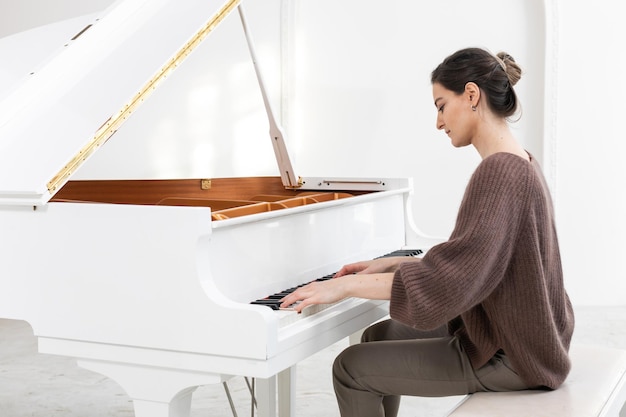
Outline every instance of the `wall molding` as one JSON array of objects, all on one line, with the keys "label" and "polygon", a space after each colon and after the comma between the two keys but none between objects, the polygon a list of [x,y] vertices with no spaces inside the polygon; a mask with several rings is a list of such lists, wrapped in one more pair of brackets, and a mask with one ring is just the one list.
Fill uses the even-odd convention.
[{"label": "wall molding", "polygon": [[554,204],[557,205],[558,149],[558,133],[557,129],[558,111],[558,97],[559,25],[558,0],[543,0],[544,14],[545,47],[544,56],[545,63],[544,84],[544,136],[543,145],[544,149],[543,162],[543,167],[546,178],[554,199]]}]

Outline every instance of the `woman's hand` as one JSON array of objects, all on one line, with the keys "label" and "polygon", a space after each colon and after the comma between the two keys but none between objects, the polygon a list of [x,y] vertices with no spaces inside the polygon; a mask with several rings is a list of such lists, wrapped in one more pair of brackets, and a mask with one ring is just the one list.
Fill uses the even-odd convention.
[{"label": "woman's hand", "polygon": [[299,288],[287,296],[283,298],[281,308],[286,308],[298,301],[301,301],[292,308],[299,313],[307,306],[317,304],[331,304],[346,298],[345,291],[343,284],[342,279],[331,279],[324,281],[315,281]]},{"label": "woman's hand", "polygon": [[380,258],[372,260],[358,262],[350,264],[344,266],[336,273],[335,277],[339,277],[350,274],[366,274],[381,273],[394,272],[400,263],[416,260],[419,258],[407,257],[388,257],[386,258]]},{"label": "woman's hand", "polygon": [[374,274],[353,274],[324,281],[316,281],[308,284],[296,290],[282,299],[281,308],[287,308],[299,301],[299,303],[293,306],[295,311],[300,312],[307,306],[317,304],[329,304],[334,303],[348,297],[357,297],[367,299],[371,299],[386,300],[390,299],[391,287],[393,280],[393,273],[376,273]]}]

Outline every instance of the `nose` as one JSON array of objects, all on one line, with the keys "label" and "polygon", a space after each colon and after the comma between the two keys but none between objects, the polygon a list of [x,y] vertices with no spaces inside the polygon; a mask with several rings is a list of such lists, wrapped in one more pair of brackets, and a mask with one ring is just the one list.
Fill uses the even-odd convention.
[{"label": "nose", "polygon": [[442,130],[443,129],[445,125],[443,121],[443,119],[440,112],[438,112],[436,122],[436,127],[438,130]]}]

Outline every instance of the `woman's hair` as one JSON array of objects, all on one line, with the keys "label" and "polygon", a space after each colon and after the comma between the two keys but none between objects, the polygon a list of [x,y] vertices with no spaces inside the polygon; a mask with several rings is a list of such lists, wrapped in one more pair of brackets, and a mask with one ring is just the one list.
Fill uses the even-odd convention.
[{"label": "woman's hair", "polygon": [[518,109],[518,100],[513,87],[520,79],[522,72],[512,56],[503,52],[494,55],[487,51],[479,48],[467,48],[458,51],[446,58],[431,74],[431,84],[438,83],[445,88],[459,94],[464,92],[466,83],[471,82],[476,83],[486,97],[489,108],[496,114],[504,118],[508,118],[514,115]]}]

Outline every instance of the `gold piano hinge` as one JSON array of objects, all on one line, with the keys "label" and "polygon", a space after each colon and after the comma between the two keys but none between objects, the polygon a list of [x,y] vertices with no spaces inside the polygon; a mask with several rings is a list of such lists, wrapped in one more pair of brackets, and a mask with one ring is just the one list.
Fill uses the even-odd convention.
[{"label": "gold piano hinge", "polygon": [[178,52],[175,56],[166,63],[144,86],[116,115],[110,117],[96,132],[93,138],[71,159],[69,163],[48,182],[47,187],[50,193],[55,192],[82,164],[96,149],[102,145],[118,130],[121,125],[149,96],[168,75],[181,64],[184,60],[225,17],[239,4],[241,0],[229,0]]},{"label": "gold piano hinge", "polygon": [[202,179],[201,182],[201,189],[204,190],[210,190],[212,185],[210,179]]}]

